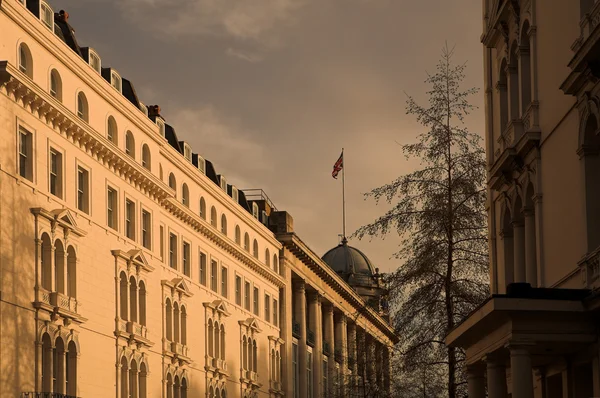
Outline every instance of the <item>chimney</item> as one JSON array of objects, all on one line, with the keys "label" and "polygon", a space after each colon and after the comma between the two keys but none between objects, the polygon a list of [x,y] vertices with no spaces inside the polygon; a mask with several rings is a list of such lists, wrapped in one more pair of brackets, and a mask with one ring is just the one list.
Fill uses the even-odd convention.
[{"label": "chimney", "polygon": [[68,23],[69,16],[68,12],[67,12],[64,10],[60,10],[59,13],[59,20],[66,23],[67,21]]},{"label": "chimney", "polygon": [[293,220],[292,216],[288,213],[284,211],[279,211],[277,212],[272,212],[269,216],[269,226],[271,231],[275,233],[290,233],[294,231],[293,226]]},{"label": "chimney", "polygon": [[154,117],[161,116],[160,113],[161,110],[159,105],[151,105],[147,107],[148,109],[148,113],[149,117]]}]

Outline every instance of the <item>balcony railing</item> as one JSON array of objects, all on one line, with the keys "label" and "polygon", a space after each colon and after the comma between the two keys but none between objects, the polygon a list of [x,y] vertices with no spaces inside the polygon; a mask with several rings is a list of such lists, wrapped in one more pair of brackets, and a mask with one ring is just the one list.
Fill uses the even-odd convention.
[{"label": "balcony railing", "polygon": [[271,390],[276,391],[280,391],[282,390],[281,386],[281,382],[280,381],[272,380],[270,382],[271,386]]},{"label": "balcony railing", "polygon": [[330,356],[331,352],[331,348],[329,343],[327,341],[323,341],[323,354],[327,356]]},{"label": "balcony railing", "polygon": [[136,322],[130,321],[128,322],[127,323],[127,332],[141,337],[145,339],[147,338],[147,327],[140,324]]},{"label": "balcony railing", "polygon": [[308,329],[307,330],[307,338],[306,340],[307,344],[313,347],[314,347],[315,343],[315,334],[312,330]]},{"label": "balcony railing", "polygon": [[246,377],[247,379],[253,381],[251,382],[256,382],[258,378],[257,373],[253,371],[246,371]]},{"label": "balcony railing", "polygon": [[171,352],[172,352],[178,356],[187,357],[188,357],[188,348],[187,346],[180,343],[175,342],[171,342]]},{"label": "balcony railing", "polygon": [[80,398],[75,396],[60,393],[40,392],[22,392],[20,396],[20,398]]},{"label": "balcony railing", "polygon": [[220,370],[224,372],[227,372],[227,364],[225,360],[218,358],[213,358],[209,357],[209,362],[212,366],[214,368]]},{"label": "balcony railing", "polygon": [[294,337],[298,338],[302,337],[300,335],[300,323],[294,320],[292,323],[292,333]]},{"label": "balcony railing", "polygon": [[587,255],[581,260],[580,260],[578,264],[580,268],[584,286],[587,288],[592,288],[596,287],[599,283],[600,275],[600,247]]},{"label": "balcony railing", "polygon": [[584,16],[580,22],[581,34],[577,41],[573,44],[572,49],[576,52],[579,50],[591,35],[600,22],[600,2],[596,2]]}]

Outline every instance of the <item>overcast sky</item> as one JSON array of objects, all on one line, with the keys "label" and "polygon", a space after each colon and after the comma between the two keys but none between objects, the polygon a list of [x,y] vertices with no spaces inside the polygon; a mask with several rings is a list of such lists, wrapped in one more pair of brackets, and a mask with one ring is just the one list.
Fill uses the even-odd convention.
[{"label": "overcast sky", "polygon": [[[287,210],[294,218],[295,231],[319,255],[337,244],[342,227],[341,181],[331,178],[332,166],[345,147],[347,219],[348,234],[385,211],[387,207],[363,200],[363,193],[388,182],[419,164],[405,160],[397,143],[410,143],[422,130],[405,111],[406,93],[424,100],[426,71],[433,71],[445,41],[456,48],[456,62],[468,62],[466,86],[482,87],[481,0],[50,0],[55,10],[66,9],[81,46],[92,46],[102,57],[103,66],[111,66],[132,82],[144,104],[159,104],[168,123],[174,126],[180,138],[189,142],[195,151],[213,162],[226,179],[240,188],[263,188],[279,210]],[[399,238],[390,234],[384,241],[352,240],[351,244],[363,250],[383,272],[399,267],[399,262],[390,258],[398,249]],[[483,92],[472,99],[481,109],[466,123],[473,131],[483,132]]]}]

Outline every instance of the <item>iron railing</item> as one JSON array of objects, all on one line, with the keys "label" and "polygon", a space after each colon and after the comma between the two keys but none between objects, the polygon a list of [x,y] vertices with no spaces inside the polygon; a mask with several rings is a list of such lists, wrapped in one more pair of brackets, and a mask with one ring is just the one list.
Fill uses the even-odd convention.
[{"label": "iron railing", "polygon": [[61,393],[45,392],[22,392],[20,396],[20,398],[81,398],[79,397],[78,397]]}]

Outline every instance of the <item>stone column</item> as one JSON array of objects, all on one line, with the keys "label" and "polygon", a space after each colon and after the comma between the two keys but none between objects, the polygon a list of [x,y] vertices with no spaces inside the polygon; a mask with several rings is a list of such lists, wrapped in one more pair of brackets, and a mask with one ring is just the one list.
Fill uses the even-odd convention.
[{"label": "stone column", "polygon": [[468,398],[486,398],[485,377],[484,372],[485,368],[480,364],[479,366],[475,365],[467,367]]},{"label": "stone column", "polygon": [[42,379],[42,375],[44,363],[43,362],[43,346],[42,341],[36,341],[36,379],[35,383],[36,391],[44,391],[42,384],[43,380]]},{"label": "stone column", "polygon": [[378,391],[383,391],[382,362],[382,353],[381,344],[377,341],[375,341],[374,346],[374,352],[375,354],[373,360],[375,363],[375,375],[374,379],[377,386]]},{"label": "stone column", "polygon": [[58,363],[57,376],[57,391],[53,391],[64,394],[66,393],[66,347],[64,347],[62,351],[56,350],[56,355],[58,356],[57,365]]},{"label": "stone column", "polygon": [[328,384],[327,388],[330,396],[335,387],[335,361],[334,357],[335,353],[335,347],[336,341],[340,341],[339,340],[336,332],[334,340],[334,308],[332,304],[330,304],[324,307],[324,324],[325,340],[329,346],[329,358],[327,364],[327,374]]},{"label": "stone column", "polygon": [[537,287],[537,276],[536,239],[535,216],[533,209],[525,209],[524,213],[525,221],[524,225],[525,241],[525,254],[526,276],[526,282],[531,284],[532,287]]},{"label": "stone column", "polygon": [[[487,380],[488,398],[507,398],[507,386],[506,371],[504,363],[492,358],[486,359],[487,373]],[[512,397],[514,398],[514,392]]]},{"label": "stone column", "polygon": [[512,398],[533,398],[533,381],[531,361],[530,355],[526,347],[520,346],[510,346],[511,375],[512,387]]},{"label": "stone column", "polygon": [[[349,363],[349,368],[351,375],[351,381],[350,385],[355,389],[355,384],[357,372],[357,363],[358,359],[357,354],[357,337],[356,324],[352,323],[348,323],[348,337],[349,359],[352,358],[353,363],[351,364]],[[351,391],[351,395],[357,391]]]},{"label": "stone column", "polygon": [[309,295],[309,328],[314,334],[314,341],[312,370],[313,380],[313,397],[317,398],[322,396],[322,341],[321,310],[320,297],[319,293],[315,292]]},{"label": "stone column", "polygon": [[514,261],[514,282],[526,282],[525,257],[525,242],[524,223],[521,221],[513,221],[513,239]]},{"label": "stone column", "polygon": [[293,365],[292,361],[293,339],[292,331],[293,327],[293,315],[294,311],[293,304],[293,285],[291,276],[291,272],[285,272],[286,286],[280,290],[280,310],[279,314],[280,336],[285,342],[281,347],[280,357],[282,362],[282,369],[283,377],[279,380],[281,388],[285,393],[285,397],[293,397],[294,388],[293,381]]},{"label": "stone column", "polygon": [[299,333],[300,337],[298,340],[298,347],[299,389],[299,397],[306,397],[307,393],[306,389],[307,385],[306,380],[306,359],[307,355],[306,336],[306,309],[305,286],[304,281],[299,281],[294,286],[294,296],[295,300],[294,307],[294,320],[299,323]]},{"label": "stone column", "polygon": [[391,377],[390,379],[391,367],[390,359],[391,355],[390,352],[392,348],[388,347],[384,347],[383,352],[383,380],[384,396],[389,396],[391,391]]},{"label": "stone column", "polygon": [[51,275],[51,285],[49,291],[52,292],[56,292],[58,291],[56,278],[56,261],[55,256],[56,248],[54,244],[55,243],[52,243],[50,256],[51,266],[49,269],[49,271]]},{"label": "stone column", "polygon": [[[66,246],[64,249],[63,272],[63,273],[62,277],[64,282],[63,283],[63,295],[68,296],[69,291],[68,286],[69,282],[68,277],[68,251]],[[67,244],[65,241],[65,245]]]},{"label": "stone column", "polygon": [[[349,349],[347,342],[347,321],[346,317],[343,313],[339,313],[335,325],[335,345],[340,349],[342,354],[340,366],[340,373],[343,379],[344,380],[340,381],[343,395],[347,394],[347,388],[348,383],[347,376],[347,372]],[[335,371],[335,360],[329,364],[331,371],[332,379],[334,379]],[[331,321],[333,324],[333,313]]]},{"label": "stone column", "polygon": [[367,375],[367,379],[371,388],[375,385],[376,378],[376,374],[375,357],[374,358],[375,350],[375,342],[373,337],[365,332],[366,362]]}]

